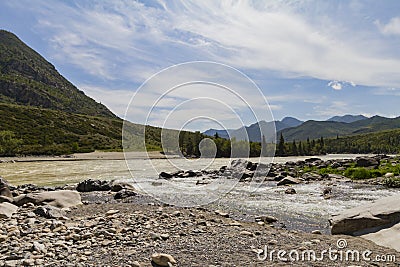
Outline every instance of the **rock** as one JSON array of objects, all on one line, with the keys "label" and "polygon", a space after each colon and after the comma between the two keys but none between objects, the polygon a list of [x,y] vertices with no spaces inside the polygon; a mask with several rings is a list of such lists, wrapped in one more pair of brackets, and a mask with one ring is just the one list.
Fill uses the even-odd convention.
[{"label": "rock", "polygon": [[118,181],[111,181],[111,191],[116,192],[118,192],[125,189],[126,190],[135,191],[135,187],[132,185],[126,182]]},{"label": "rock", "polygon": [[3,218],[8,219],[6,218],[11,218],[13,214],[17,212],[18,208],[18,207],[10,203],[6,202],[2,203],[0,203],[0,219]]},{"label": "rock", "polygon": [[136,194],[138,193],[134,191],[129,189],[122,189],[122,190],[116,193],[114,197],[114,199],[124,199],[130,197],[138,195]]},{"label": "rock", "polygon": [[0,203],[6,202],[11,203],[15,202],[13,201],[15,200],[11,197],[4,196],[0,196]]},{"label": "rock", "polygon": [[248,231],[242,231],[241,230],[240,235],[250,236],[253,237],[254,235],[254,234]]},{"label": "rock", "polygon": [[42,244],[36,241],[33,242],[32,251],[40,252],[38,253],[46,253],[47,251],[45,245]]},{"label": "rock", "polygon": [[5,241],[9,238],[8,237],[7,235],[0,235],[0,243]]},{"label": "rock", "polygon": [[318,173],[308,172],[310,173],[305,173],[301,176],[302,178],[303,179],[307,181],[313,181],[320,180],[322,179],[321,175],[317,174]]},{"label": "rock", "polygon": [[310,163],[317,161],[321,161],[321,159],[319,158],[309,158],[305,159],[305,162]]},{"label": "rock", "polygon": [[389,178],[394,177],[394,173],[387,173],[383,176],[386,178]]},{"label": "rock", "polygon": [[215,214],[216,214],[223,217],[228,218],[229,218],[229,213],[218,210],[215,210]]},{"label": "rock", "polygon": [[285,191],[285,194],[296,194],[297,193],[295,189],[291,187],[289,189],[288,187]]},{"label": "rock", "polygon": [[310,233],[318,235],[322,235],[322,232],[319,230],[314,230]]},{"label": "rock", "polygon": [[169,179],[173,178],[173,175],[169,173],[165,172],[161,172],[159,175],[159,178],[162,179]]},{"label": "rock", "polygon": [[81,199],[79,192],[70,190],[61,190],[59,191],[41,192],[24,194],[15,198],[14,202],[17,206],[21,206],[28,203],[32,203],[36,205],[49,205],[54,206],[60,208],[67,208],[75,206],[82,204]]},{"label": "rock", "polygon": [[279,186],[291,184],[298,184],[302,182],[299,179],[288,176],[283,179],[279,181],[277,185]]},{"label": "rock", "polygon": [[35,209],[33,212],[38,215],[45,218],[49,219],[53,219],[64,218],[66,214],[65,213],[62,209],[53,206],[47,205],[45,206],[41,206]]},{"label": "rock", "polygon": [[359,157],[357,158],[356,159],[356,167],[369,167],[374,166],[374,167],[379,165],[380,164],[379,159],[372,158],[368,157]]},{"label": "rock", "polygon": [[7,181],[1,177],[0,178],[0,196],[4,196],[12,199],[13,197],[13,196],[10,190],[9,185]]},{"label": "rock", "polygon": [[261,215],[263,216],[258,216],[254,219],[257,221],[261,221],[267,223],[272,223],[277,221],[279,220],[275,217],[268,215]]},{"label": "rock", "polygon": [[359,235],[374,232],[391,226],[400,222],[400,207],[398,204],[400,197],[400,195],[393,195],[395,196],[388,197],[378,200],[373,203],[343,211],[340,215],[333,215],[330,221],[332,227],[331,230],[332,234],[340,234]]},{"label": "rock", "polygon": [[242,159],[235,159],[231,161],[228,167],[228,169],[239,170],[250,169],[253,164],[249,161]]},{"label": "rock", "polygon": [[324,195],[324,196],[332,193],[332,187],[325,187],[323,190],[322,194]]},{"label": "rock", "polygon": [[103,191],[107,191],[111,190],[112,184],[110,181],[89,179],[83,181],[78,184],[76,190],[79,192],[84,192]]},{"label": "rock", "polygon": [[400,223],[399,223],[389,228],[380,230],[376,232],[363,235],[360,236],[364,238],[371,241],[381,246],[382,246],[394,249],[399,252],[400,252],[400,238],[399,240],[400,232]]},{"label": "rock", "polygon": [[336,169],[340,167],[342,167],[340,163],[338,162],[334,162],[329,166],[332,168]]},{"label": "rock", "polygon": [[164,267],[169,267],[171,263],[173,265],[175,265],[177,263],[175,259],[171,255],[163,253],[156,253],[151,256],[153,262],[158,265]]},{"label": "rock", "polygon": [[119,213],[119,210],[109,210],[104,214],[107,216],[111,216],[115,214]]}]

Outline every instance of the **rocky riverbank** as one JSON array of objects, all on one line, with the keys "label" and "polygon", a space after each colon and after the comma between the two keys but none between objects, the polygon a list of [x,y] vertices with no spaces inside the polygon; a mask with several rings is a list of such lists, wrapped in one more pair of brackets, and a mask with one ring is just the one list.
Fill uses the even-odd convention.
[{"label": "rocky riverbank", "polygon": [[[237,179],[241,182],[249,182],[253,180],[260,182],[265,182],[276,181],[278,186],[304,183],[308,183],[316,181],[330,181],[353,182],[392,187],[400,187],[400,158],[383,155],[378,155],[373,157],[358,157],[354,159],[340,159],[323,161],[319,158],[310,158],[294,162],[290,161],[283,163],[273,163],[269,165],[261,163],[256,163],[241,159],[235,159],[227,166],[223,166],[218,170],[207,170],[195,171],[191,170],[172,172],[174,173],[161,172],[159,178],[163,179],[184,178],[198,178],[197,184],[202,185],[211,183],[213,179],[217,179],[221,177],[225,177],[229,179]],[[329,198],[329,188],[324,194]],[[288,190],[289,194],[296,193],[292,190]]]},{"label": "rocky riverbank", "polygon": [[[76,186],[61,188],[38,187],[30,185],[16,187],[10,186],[3,180],[0,192],[2,196],[0,207],[0,266],[168,266],[168,262],[176,266],[285,266],[295,258],[296,254],[277,256],[277,250],[288,251],[295,250],[299,255],[299,260],[292,263],[298,266],[397,266],[395,262],[383,264],[372,262],[373,256],[386,255],[400,259],[400,255],[396,251],[379,246],[369,241],[357,237],[322,235],[317,231],[313,233],[306,233],[273,228],[271,224],[275,219],[262,213],[253,223],[234,220],[228,213],[200,208],[178,208],[164,205],[147,196],[139,194],[130,186],[122,184],[92,180],[83,182]],[[338,250],[338,239],[344,239],[347,243],[347,249],[372,252],[368,259],[355,261],[337,258],[333,260],[326,255],[321,261],[307,260],[308,251],[314,251],[319,258],[324,250]],[[4,206],[16,208],[5,212]],[[305,253],[306,260],[302,260],[302,253]]]}]

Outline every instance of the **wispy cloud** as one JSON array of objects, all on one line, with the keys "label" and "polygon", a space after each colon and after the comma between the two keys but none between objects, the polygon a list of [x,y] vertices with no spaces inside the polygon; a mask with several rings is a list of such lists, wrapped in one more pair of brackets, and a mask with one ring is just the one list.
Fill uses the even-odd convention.
[{"label": "wispy cloud", "polygon": [[385,24],[382,23],[378,20],[375,21],[375,23],[378,27],[382,34],[387,35],[400,35],[400,17],[393,17],[395,18],[391,18],[389,22]]}]

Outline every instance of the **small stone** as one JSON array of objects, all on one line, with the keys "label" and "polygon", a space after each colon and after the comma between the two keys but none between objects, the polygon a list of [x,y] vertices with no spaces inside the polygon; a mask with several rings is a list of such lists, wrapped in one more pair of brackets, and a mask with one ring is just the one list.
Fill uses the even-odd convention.
[{"label": "small stone", "polygon": [[155,241],[157,240],[161,240],[162,238],[159,234],[155,233],[150,233],[150,238]]},{"label": "small stone", "polygon": [[119,210],[111,210],[107,211],[105,215],[107,216],[111,216],[115,214],[119,213]]},{"label": "small stone", "polygon": [[315,234],[322,235],[322,232],[319,230],[315,230],[310,233]]},{"label": "small stone", "polygon": [[272,239],[273,240],[269,240],[268,243],[267,241],[268,245],[276,245],[278,242],[276,240]]},{"label": "small stone", "polygon": [[240,235],[253,236],[254,236],[254,234],[248,231],[242,231],[241,230]]},{"label": "small stone", "polygon": [[0,235],[0,242],[3,242],[7,240],[7,235]]},{"label": "small stone", "polygon": [[40,252],[38,253],[46,253],[47,251],[45,245],[42,244],[36,241],[33,242],[32,251]]},{"label": "small stone", "polygon": [[254,219],[257,221],[261,221],[267,223],[272,223],[277,221],[279,220],[275,217],[267,215],[262,215],[264,216],[259,216]]},{"label": "small stone", "polygon": [[290,187],[291,188],[287,188],[285,191],[285,194],[296,194],[297,193],[295,189]]},{"label": "small stone", "polygon": [[171,265],[169,264],[175,265],[177,263],[175,259],[171,255],[163,253],[156,253],[151,256],[153,262],[158,265],[161,266],[165,267],[169,267]]},{"label": "small stone", "polygon": [[33,259],[25,259],[22,261],[22,265],[25,266],[31,266],[35,265],[35,260]]},{"label": "small stone", "polygon": [[170,237],[169,234],[161,234],[160,237],[164,240],[170,239],[168,238]]},{"label": "small stone", "polygon": [[136,267],[141,267],[141,264],[137,261],[135,261],[131,263],[131,266]]}]

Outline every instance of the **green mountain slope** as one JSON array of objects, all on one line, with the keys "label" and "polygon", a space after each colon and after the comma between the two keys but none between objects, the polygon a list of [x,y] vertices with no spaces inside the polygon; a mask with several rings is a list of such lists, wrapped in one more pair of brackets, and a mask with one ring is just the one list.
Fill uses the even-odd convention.
[{"label": "green mountain slope", "polygon": [[[356,134],[371,133],[386,130],[396,129],[400,128],[400,117],[396,118],[386,118],[378,116],[375,116],[370,118],[356,121],[351,123],[338,122],[332,121],[313,121],[311,120],[304,123],[297,127],[288,128],[281,131],[286,141],[313,139],[316,139],[322,137],[327,138],[331,137],[352,135]],[[281,135],[279,131],[278,136]]]},{"label": "green mountain slope", "polygon": [[21,41],[18,37],[11,33],[0,29],[0,102],[39,107],[86,115],[115,118],[115,115],[103,105],[88,97],[71,83],[58,73],[54,66],[48,62],[40,55]]}]

